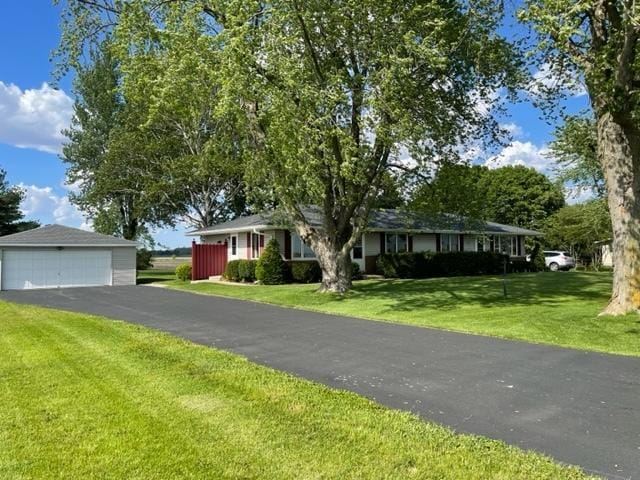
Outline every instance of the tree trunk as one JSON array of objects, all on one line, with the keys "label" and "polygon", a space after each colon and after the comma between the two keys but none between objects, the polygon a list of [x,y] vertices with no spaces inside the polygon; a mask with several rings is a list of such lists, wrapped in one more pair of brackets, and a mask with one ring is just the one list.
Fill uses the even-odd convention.
[{"label": "tree trunk", "polygon": [[635,127],[616,120],[611,113],[605,112],[598,116],[597,128],[598,138],[598,155],[604,171],[608,192],[608,200],[613,230],[613,287],[611,301],[601,314],[608,315],[619,315],[639,310],[640,305],[640,137],[636,134]]},{"label": "tree trunk", "polygon": [[345,247],[340,248],[325,239],[317,239],[313,244],[314,251],[322,272],[322,281],[320,289],[321,292],[326,292],[342,294],[346,293],[352,286],[351,275],[351,261],[349,249],[345,251]]}]

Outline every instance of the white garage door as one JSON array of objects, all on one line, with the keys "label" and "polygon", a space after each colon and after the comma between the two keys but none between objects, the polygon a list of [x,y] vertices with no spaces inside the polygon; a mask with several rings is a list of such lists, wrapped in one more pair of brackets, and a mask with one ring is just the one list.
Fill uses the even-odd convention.
[{"label": "white garage door", "polygon": [[2,265],[2,289],[9,290],[111,285],[112,279],[111,250],[35,250],[5,250]]}]

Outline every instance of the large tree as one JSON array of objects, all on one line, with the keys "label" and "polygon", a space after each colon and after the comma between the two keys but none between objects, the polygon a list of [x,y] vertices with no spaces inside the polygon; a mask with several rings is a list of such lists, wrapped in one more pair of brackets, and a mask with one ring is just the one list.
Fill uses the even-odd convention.
[{"label": "large tree", "polygon": [[612,234],[610,217],[606,202],[602,199],[596,199],[585,203],[565,206],[545,220],[543,230],[545,234],[544,241],[545,248],[570,250],[579,258],[590,257],[592,264],[599,264],[599,249],[597,242],[610,239]]},{"label": "large tree", "polygon": [[158,135],[152,136],[139,127],[145,120],[144,105],[125,101],[120,91],[121,75],[117,61],[110,51],[110,43],[105,40],[91,50],[89,63],[78,70],[74,85],[76,100],[74,107],[74,114],[70,128],[64,132],[69,140],[64,146],[62,158],[67,165],[67,181],[78,186],[78,192],[71,195],[71,200],[92,220],[97,231],[133,240],[143,237],[148,233],[148,227],[170,224],[172,220],[170,210],[149,195],[149,186],[159,175],[159,170],[152,168],[158,164],[157,157],[164,158],[174,149],[169,138]]},{"label": "large tree", "polygon": [[526,0],[527,9],[520,14],[535,27],[539,40],[540,60],[559,76],[560,80],[580,78],[584,80],[589,96],[596,124],[597,136],[597,154],[606,182],[607,195],[613,230],[614,277],[611,301],[603,313],[610,314],[622,314],[640,309],[640,186],[640,98],[638,87],[640,80],[640,61],[638,54],[640,31],[640,10],[635,0],[585,0],[577,3],[572,0]]},{"label": "large tree", "polygon": [[16,233],[38,227],[40,223],[33,221],[24,221],[24,215],[20,209],[20,206],[25,194],[24,190],[17,186],[10,185],[6,178],[6,171],[0,168],[0,236]]},{"label": "large tree", "polygon": [[[235,129],[243,134],[247,184],[253,191],[266,192],[288,213],[301,237],[314,249],[323,273],[322,291],[343,292],[351,287],[349,252],[364,229],[371,205],[379,194],[381,178],[394,166],[407,168],[399,153],[407,151],[418,165],[455,155],[466,141],[493,140],[500,129],[482,104],[491,106],[501,86],[514,87],[521,76],[516,53],[497,32],[501,17],[501,3],[490,0],[422,2],[417,0],[265,1],[230,0],[222,3],[152,0],[131,3],[106,0],[67,0],[62,53],[72,66],[90,35],[115,23],[122,55],[156,54],[148,45],[166,33],[174,18],[194,12],[207,18],[206,39],[199,35],[191,38],[192,49],[215,48],[219,60],[215,63],[222,95],[220,111],[235,118]],[[175,35],[183,34],[177,21]],[[207,38],[212,36],[220,40],[212,44]]]},{"label": "large tree", "polygon": [[588,116],[569,116],[554,132],[554,140],[550,143],[548,156],[556,161],[558,177],[560,181],[569,183],[572,188],[586,189],[599,198],[603,198],[606,194],[606,186],[603,171],[597,156],[597,132],[595,120]]},{"label": "large tree", "polygon": [[413,194],[411,205],[412,209],[432,213],[447,213],[465,217],[470,221],[479,220],[492,221],[534,229],[541,228],[545,218],[554,213],[564,205],[564,195],[561,185],[532,168],[521,166],[509,166],[493,169],[482,166],[471,166],[463,164],[442,165],[431,181],[423,181]]}]

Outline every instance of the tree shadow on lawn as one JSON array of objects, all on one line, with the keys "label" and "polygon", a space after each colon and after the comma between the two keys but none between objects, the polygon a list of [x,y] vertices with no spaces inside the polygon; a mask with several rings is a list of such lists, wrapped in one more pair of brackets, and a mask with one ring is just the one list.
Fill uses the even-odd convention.
[{"label": "tree shadow on lawn", "polygon": [[408,311],[420,309],[454,310],[465,306],[489,308],[494,307],[521,306],[530,306],[560,307],[581,302],[595,303],[605,305],[609,298],[612,279],[608,275],[567,272],[532,274],[512,274],[507,276],[507,298],[504,297],[502,276],[457,277],[411,280],[378,280],[354,284],[355,293],[373,301],[383,300],[393,311]]}]

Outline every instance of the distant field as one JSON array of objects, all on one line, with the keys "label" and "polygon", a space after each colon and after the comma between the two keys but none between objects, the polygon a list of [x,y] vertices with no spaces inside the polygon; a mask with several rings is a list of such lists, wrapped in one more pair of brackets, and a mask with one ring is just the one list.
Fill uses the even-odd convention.
[{"label": "distant field", "polygon": [[157,270],[171,270],[175,269],[179,265],[185,263],[191,263],[191,257],[152,257],[151,262],[153,266],[152,269]]}]

